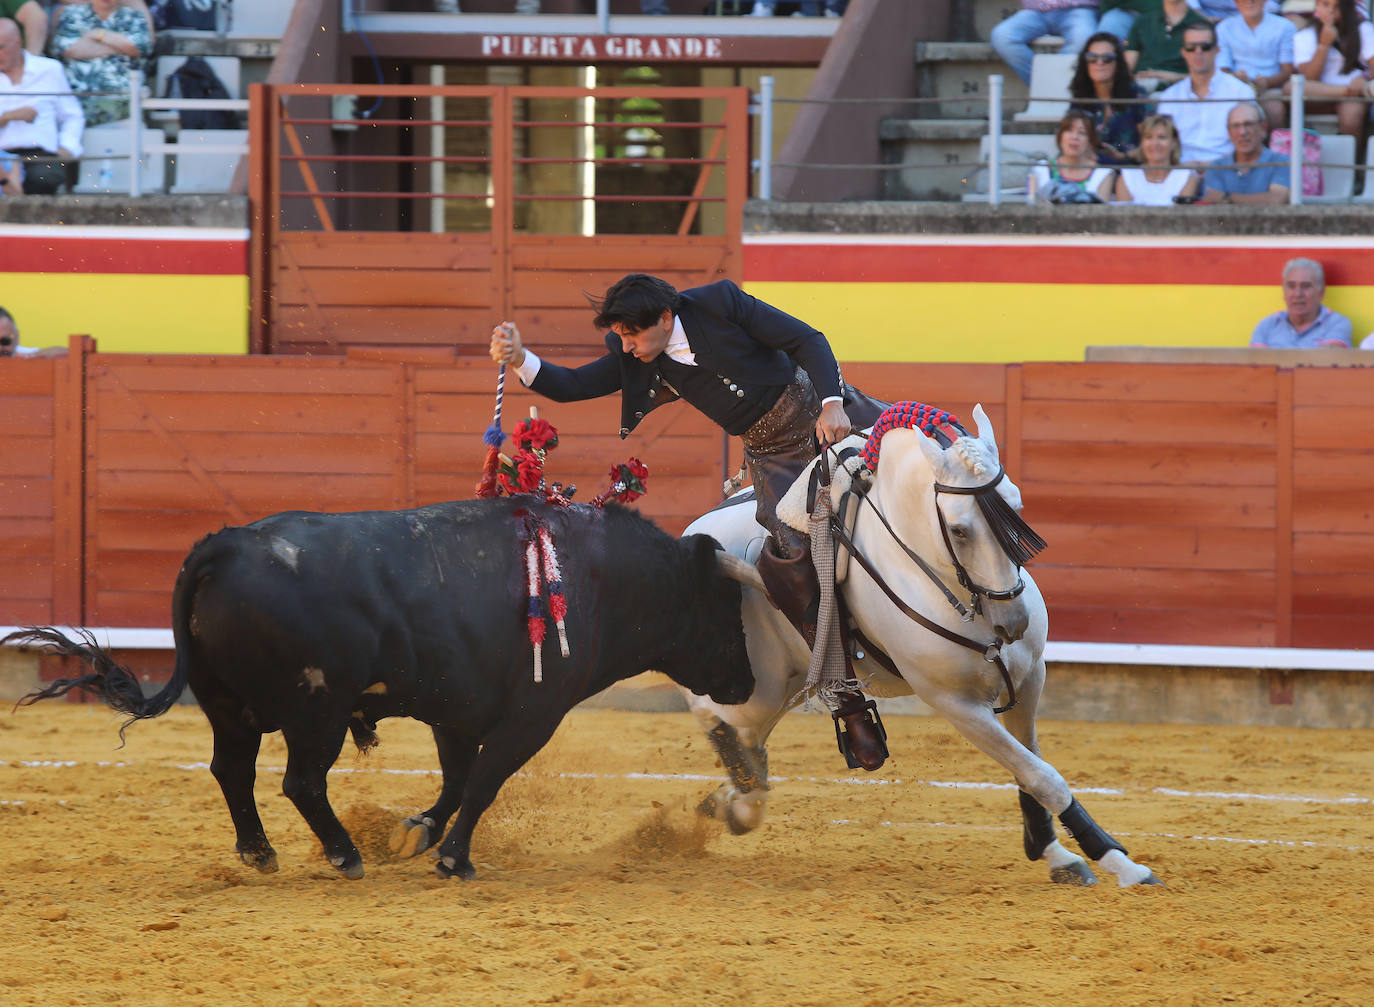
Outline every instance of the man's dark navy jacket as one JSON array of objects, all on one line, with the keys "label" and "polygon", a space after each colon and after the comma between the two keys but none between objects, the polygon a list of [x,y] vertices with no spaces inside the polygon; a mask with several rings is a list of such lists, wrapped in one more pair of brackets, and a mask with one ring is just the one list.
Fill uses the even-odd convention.
[{"label": "man's dark navy jacket", "polygon": [[[696,364],[733,381],[752,386],[780,386],[792,383],[796,364],[806,370],[820,399],[845,394],[839,367],[824,335],[802,321],[750,295],[727,279],[681,292],[679,316]],[[607,355],[575,369],[543,361],[530,389],[556,402],[577,401],[622,392],[622,437],[627,436],[650,410],[677,397],[661,385],[658,367],[622,351],[620,338],[613,331],[606,334]]]}]

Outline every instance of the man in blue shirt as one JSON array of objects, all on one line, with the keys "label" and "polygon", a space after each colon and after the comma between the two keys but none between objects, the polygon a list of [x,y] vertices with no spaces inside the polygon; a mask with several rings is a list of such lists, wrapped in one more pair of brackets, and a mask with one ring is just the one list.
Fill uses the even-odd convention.
[{"label": "man in blue shirt", "polygon": [[1262,319],[1253,330],[1250,346],[1258,348],[1293,349],[1310,349],[1326,347],[1352,348],[1352,324],[1348,318],[1332,311],[1322,304],[1325,290],[1324,270],[1317,261],[1297,257],[1286,264],[1283,273],[1283,293],[1286,309]]},{"label": "man in blue shirt", "polygon": [[1266,134],[1266,120],[1263,110],[1255,102],[1244,102],[1233,107],[1227,115],[1227,132],[1234,149],[1232,156],[1219,158],[1206,170],[1204,191],[1200,203],[1234,203],[1256,205],[1278,205],[1288,201],[1289,160],[1264,146],[1263,141]]},{"label": "man in blue shirt", "polygon": [[1237,0],[1239,13],[1223,20],[1216,26],[1221,55],[1218,60],[1219,67],[1254,87],[1272,126],[1279,126],[1285,123],[1286,107],[1279,90],[1294,72],[1294,40],[1296,32],[1293,22],[1277,14],[1266,11],[1264,0]]}]

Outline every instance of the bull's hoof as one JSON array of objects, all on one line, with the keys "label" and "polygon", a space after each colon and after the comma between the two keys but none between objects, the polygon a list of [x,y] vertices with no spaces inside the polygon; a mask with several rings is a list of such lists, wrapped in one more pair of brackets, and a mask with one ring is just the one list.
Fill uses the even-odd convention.
[{"label": "bull's hoof", "polygon": [[477,873],[470,859],[465,859],[460,862],[457,858],[450,856],[441,856],[436,865],[436,872],[439,877],[447,879],[455,877],[465,881],[474,879]]},{"label": "bull's hoof", "polygon": [[404,859],[412,858],[429,847],[431,843],[431,830],[435,824],[431,818],[420,816],[413,816],[402,821],[394,828],[389,838],[389,848],[393,854]]},{"label": "bull's hoof", "polygon": [[1051,868],[1049,877],[1054,884],[1061,884],[1083,886],[1091,886],[1097,884],[1098,879],[1086,861],[1079,860]]},{"label": "bull's hoof", "polygon": [[251,850],[235,848],[242,862],[261,873],[268,874],[278,872],[279,868],[276,851],[267,845],[267,847]]},{"label": "bull's hoof", "polygon": [[348,880],[358,880],[364,877],[364,866],[360,855],[355,850],[350,856],[338,856],[329,858],[330,863]]}]

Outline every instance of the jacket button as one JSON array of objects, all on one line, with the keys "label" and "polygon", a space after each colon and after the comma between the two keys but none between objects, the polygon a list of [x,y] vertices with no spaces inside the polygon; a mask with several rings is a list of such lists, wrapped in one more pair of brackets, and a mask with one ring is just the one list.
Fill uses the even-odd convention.
[{"label": "jacket button", "polygon": [[741,389],[736,391],[737,397],[742,398],[745,396],[745,391]]},{"label": "jacket button", "polygon": [[729,387],[731,391],[738,391],[738,387],[736,384],[732,383]]},{"label": "jacket button", "polygon": [[642,419],[644,415],[643,411],[636,411],[635,416],[636,419]]},{"label": "jacket button", "polygon": [[651,388],[648,392],[648,395],[651,399],[656,397],[656,389]]},{"label": "jacket button", "polygon": [[621,427],[619,433],[619,437],[623,438],[627,437],[630,431],[628,427]]}]

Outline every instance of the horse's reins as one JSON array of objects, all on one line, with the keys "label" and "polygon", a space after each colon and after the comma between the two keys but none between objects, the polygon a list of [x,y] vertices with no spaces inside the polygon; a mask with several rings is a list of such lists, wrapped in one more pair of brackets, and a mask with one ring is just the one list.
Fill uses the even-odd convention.
[{"label": "horse's reins", "polygon": [[[1018,704],[1014,685],[1001,654],[1003,643],[1000,639],[988,644],[963,636],[929,619],[911,607],[894,591],[870,561],[857,547],[845,530],[841,521],[833,513],[830,519],[832,533],[900,611],[910,619],[944,639],[981,654],[985,661],[996,665],[1007,689],[1009,701],[1006,705],[992,708],[994,714],[1002,714]],[[966,622],[973,617],[928,564],[924,561],[899,538],[883,514],[870,500],[866,502],[896,543],[939,588]],[[971,591],[975,612],[982,612],[978,602],[979,594],[955,557],[946,532],[945,541],[960,575],[961,584]],[[819,492],[830,493],[830,469],[827,449],[822,449],[819,458]],[[999,470],[998,477],[983,486],[972,488],[949,488],[937,483],[935,487],[961,493],[975,493],[991,489],[1001,480],[1005,471]],[[1012,592],[985,593],[988,598],[1015,598],[1024,588],[1024,580],[1018,576],[1018,583]],[[896,673],[895,664],[888,658],[885,664]],[[866,501],[866,494],[855,492],[861,502]],[[869,642],[869,646],[876,655],[883,653]],[[942,513],[940,521],[943,533],[945,525]]]}]

